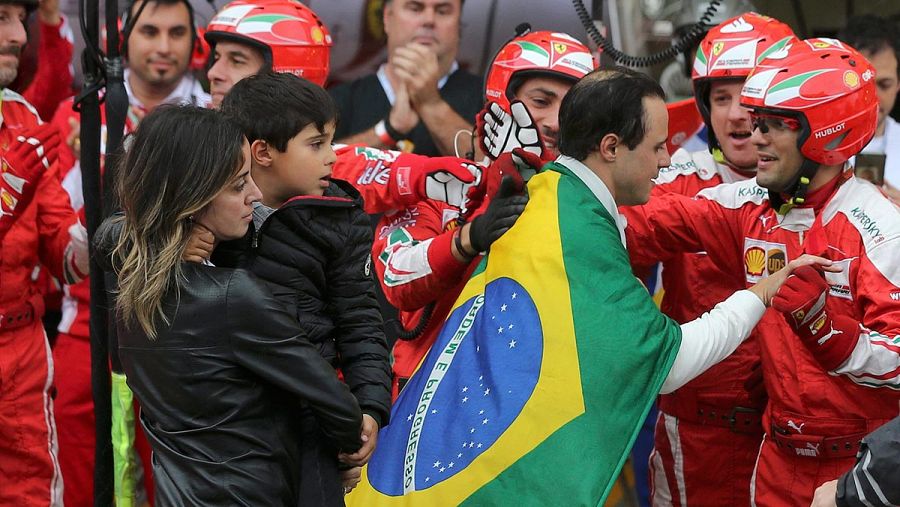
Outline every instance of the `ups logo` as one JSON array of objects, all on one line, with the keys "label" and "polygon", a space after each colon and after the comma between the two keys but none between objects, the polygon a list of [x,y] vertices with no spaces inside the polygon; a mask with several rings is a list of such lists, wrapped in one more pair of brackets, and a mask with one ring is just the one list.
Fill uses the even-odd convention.
[{"label": "ups logo", "polygon": [[770,274],[774,273],[785,267],[786,263],[786,256],[783,250],[775,248],[776,249],[770,249],[767,253],[767,269]]}]

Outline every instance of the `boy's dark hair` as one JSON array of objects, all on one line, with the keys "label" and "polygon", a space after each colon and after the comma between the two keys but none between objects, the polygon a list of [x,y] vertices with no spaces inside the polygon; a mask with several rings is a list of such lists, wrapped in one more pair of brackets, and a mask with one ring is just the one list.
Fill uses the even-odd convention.
[{"label": "boy's dark hair", "polygon": [[561,154],[580,160],[586,159],[591,152],[597,149],[600,141],[605,135],[612,133],[618,135],[629,149],[634,149],[644,138],[646,131],[646,114],[643,104],[644,97],[656,97],[665,100],[665,93],[658,83],[644,74],[624,68],[598,69],[588,74],[572,87],[563,99],[559,114],[559,149]]},{"label": "boy's dark hair", "polygon": [[239,124],[249,142],[263,140],[281,152],[285,152],[289,141],[310,124],[315,125],[319,132],[323,133],[326,124],[335,121],[337,114],[337,109],[330,95],[321,87],[295,75],[287,73],[264,72],[243,79],[233,86],[222,102],[221,110]]},{"label": "boy's dark hair", "polygon": [[[893,51],[896,58],[900,63],[900,25],[893,21],[876,15],[868,14],[850,18],[845,28],[840,31],[837,38],[858,50],[874,54],[886,49]],[[900,76],[900,67],[898,67],[898,76]]]}]

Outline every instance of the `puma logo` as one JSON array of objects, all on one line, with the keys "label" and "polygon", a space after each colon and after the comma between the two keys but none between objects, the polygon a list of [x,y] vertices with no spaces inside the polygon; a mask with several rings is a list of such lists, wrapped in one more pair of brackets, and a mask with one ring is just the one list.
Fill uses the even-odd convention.
[{"label": "puma logo", "polygon": [[819,448],[820,444],[806,443],[806,448],[795,448],[796,454],[802,456],[815,457],[819,456]]},{"label": "puma logo", "polygon": [[806,423],[801,423],[798,427],[797,424],[792,420],[788,420],[787,425],[790,428],[794,430],[798,433],[802,433],[802,429],[805,424]]},{"label": "puma logo", "polygon": [[832,322],[831,329],[828,333],[818,340],[817,341],[818,344],[821,345],[825,343],[827,341],[833,336],[840,334],[842,334],[842,331],[835,330]]}]

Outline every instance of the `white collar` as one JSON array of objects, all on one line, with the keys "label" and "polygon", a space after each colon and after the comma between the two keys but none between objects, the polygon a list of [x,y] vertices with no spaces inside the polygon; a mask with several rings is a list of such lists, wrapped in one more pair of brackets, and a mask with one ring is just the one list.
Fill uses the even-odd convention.
[{"label": "white collar", "polygon": [[[202,88],[200,82],[187,72],[176,87],[161,103],[182,104],[189,104],[203,107],[207,107],[210,101],[210,96]],[[125,69],[123,75],[124,84],[129,100],[130,105],[138,107],[142,109],[146,109],[135,96],[132,91],[129,81],[130,69]]]},{"label": "white collar", "polygon": [[[381,64],[376,72],[377,77],[391,106],[394,105],[396,95],[391,85],[386,73],[386,64]],[[444,75],[438,82],[438,89],[441,89],[446,83],[450,75],[451,75],[459,69],[458,61],[454,60],[447,74]]]},{"label": "white collar", "polygon": [[566,167],[585,184],[614,220],[618,229],[623,246],[626,246],[625,231],[627,224],[625,217],[619,213],[614,198],[605,183],[588,167],[580,161],[569,156],[561,155],[556,160],[556,162]]}]

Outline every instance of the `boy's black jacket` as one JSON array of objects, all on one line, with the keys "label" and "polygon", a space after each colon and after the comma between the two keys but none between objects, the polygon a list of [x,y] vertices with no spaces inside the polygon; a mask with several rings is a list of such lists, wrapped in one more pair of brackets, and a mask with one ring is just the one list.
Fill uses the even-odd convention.
[{"label": "boy's black jacket", "polygon": [[323,357],[341,370],[346,382],[357,399],[363,412],[373,416],[381,428],[389,421],[391,375],[381,316],[375,294],[371,253],[373,234],[370,219],[364,211],[362,197],[348,182],[333,180],[323,196],[301,196],[293,198],[270,214],[258,231],[253,227],[245,238],[220,244],[216,249],[211,260],[216,266],[245,267],[266,282],[276,298],[294,314],[314,345],[318,347]]}]

